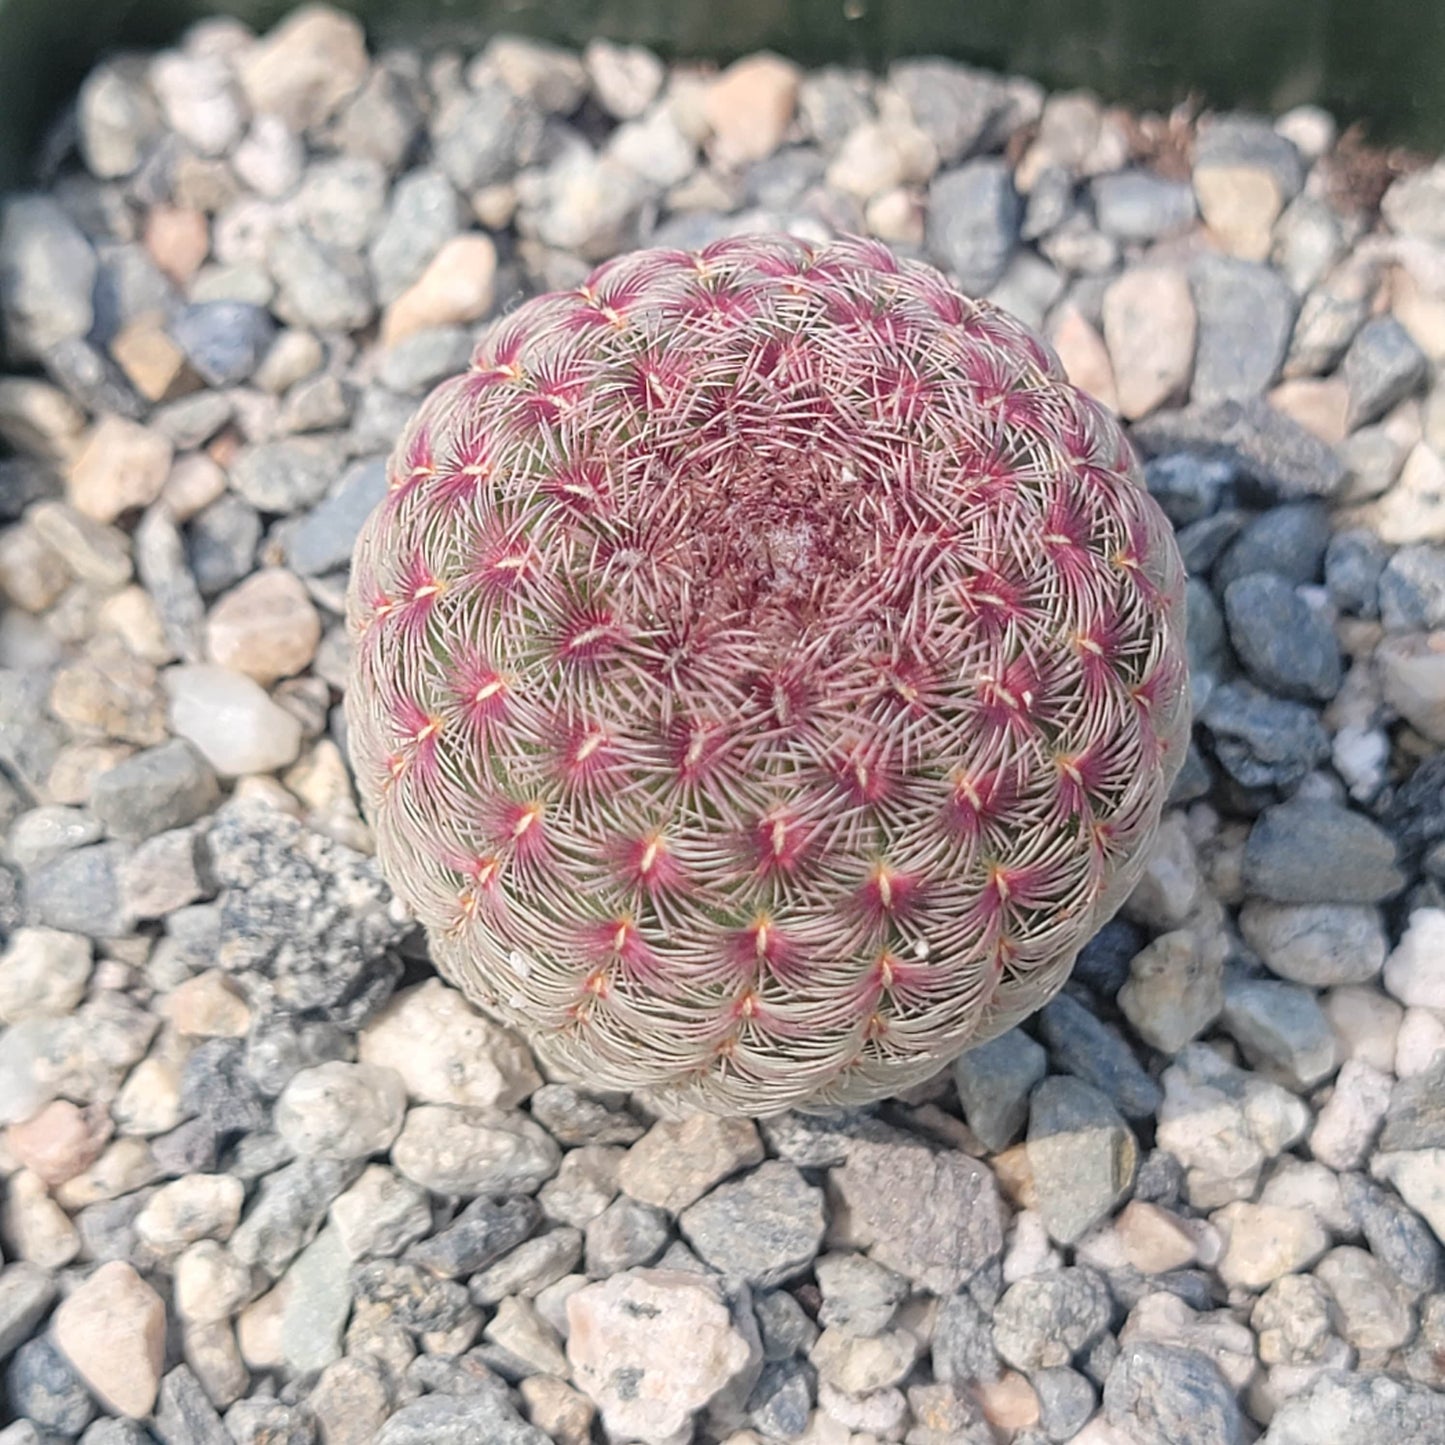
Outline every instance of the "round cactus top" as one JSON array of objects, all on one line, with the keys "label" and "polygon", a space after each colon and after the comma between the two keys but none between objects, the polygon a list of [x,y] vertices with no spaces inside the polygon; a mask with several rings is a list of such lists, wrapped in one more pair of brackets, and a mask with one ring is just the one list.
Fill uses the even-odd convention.
[{"label": "round cactus top", "polygon": [[1034,1010],[1062,984],[1078,950],[1130,890],[1185,746],[1188,721],[1181,567],[1167,522],[1145,491],[1119,424],[1067,381],[1047,347],[1016,320],[878,244],[750,235],[693,252],[641,251],[602,265],[579,289],[531,299],[492,327],[468,371],[437,388],[391,459],[390,490],[358,541],[348,610],[356,657],[347,713],[356,772],[388,879],[429,930],[435,962],[483,1007],[524,1031],[545,1061],[599,1087],[653,1088],[686,1104],[751,1114],[890,1094]]}]

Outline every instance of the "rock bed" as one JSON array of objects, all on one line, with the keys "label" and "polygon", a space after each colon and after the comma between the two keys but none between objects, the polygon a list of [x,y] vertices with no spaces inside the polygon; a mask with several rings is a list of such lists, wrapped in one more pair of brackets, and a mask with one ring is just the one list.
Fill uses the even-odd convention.
[{"label": "rock bed", "polygon": [[[1322,112],[1165,125],[954,64],[903,62],[878,79],[758,55],[716,73],[597,42],[582,57],[499,39],[477,55],[369,54],[354,21],[313,8],[259,39],[228,20],[202,24],[176,50],[103,63],[52,140],[46,189],[8,199],[0,226],[0,291],[12,373],[0,380],[0,592],[0,823],[0,1057],[2,1445],[262,1445],[755,1441],[1169,1445],[1425,1445],[1445,1439],[1445,760],[1445,168],[1419,168],[1366,196]],[[426,972],[423,947],[377,876],[344,761],[342,597],[351,539],[383,488],[384,453],[423,391],[464,362],[480,326],[520,295],[579,282],[591,264],[639,241],[693,247],[747,227],[866,232],[937,263],[1046,331],[1071,374],[1128,418],[1188,561],[1196,741],[1146,879],[1041,1015],[884,1108],[822,1119],[657,1121],[646,1102],[543,1080],[525,1048]]]}]

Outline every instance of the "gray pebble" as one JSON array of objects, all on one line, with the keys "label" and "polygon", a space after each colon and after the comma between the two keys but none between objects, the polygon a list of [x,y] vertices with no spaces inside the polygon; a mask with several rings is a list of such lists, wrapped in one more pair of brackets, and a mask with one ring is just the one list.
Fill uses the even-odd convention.
[{"label": "gray pebble", "polygon": [[1348,474],[1337,450],[1258,396],[1245,400],[1190,406],[1175,412],[1158,412],[1138,423],[1133,430],[1134,439],[1147,453],[1156,454],[1183,449],[1196,449],[1231,460],[1237,466],[1245,499],[1270,504],[1313,497],[1330,498],[1343,487]]},{"label": "gray pebble", "polygon": [[159,269],[142,244],[128,243],[104,243],[97,248],[100,264],[93,296],[95,318],[89,336],[94,343],[108,346],[125,326],[148,313],[167,313],[176,306],[176,295],[174,285]]},{"label": "gray pebble", "polygon": [[1390,557],[1390,549],[1368,528],[1351,528],[1333,534],[1327,547],[1324,562],[1325,582],[1331,601],[1342,612],[1370,620],[1380,614],[1380,577]]},{"label": "gray pebble", "polygon": [[232,1438],[192,1370],[182,1363],[170,1371],[162,1379],[155,1408],[152,1430],[162,1445],[234,1445]]},{"label": "gray pebble", "polygon": [[294,1160],[294,1150],[278,1133],[260,1132],[242,1136],[222,1153],[221,1169],[250,1184],[276,1172]]},{"label": "gray pebble", "polygon": [[[259,1021],[252,1029],[246,1041],[245,1068],[263,1095],[273,1098],[280,1094],[292,1076],[303,1069],[347,1057],[352,1046],[349,1036],[335,1024],[320,1020],[300,1021],[288,1018],[270,1018]],[[219,935],[219,917],[214,925]]]},{"label": "gray pebble", "polygon": [[186,306],[170,323],[170,334],[185,353],[192,368],[210,387],[221,388],[237,385],[249,379],[257,369],[275,337],[275,323],[264,307],[237,301],[215,301]]},{"label": "gray pebble", "polygon": [[499,83],[488,83],[473,91],[461,92],[445,100],[432,122],[432,141],[436,162],[458,191],[468,194],[511,177],[519,166],[531,163],[543,135],[543,119],[535,109]]},{"label": "gray pebble", "polygon": [[[81,1436],[80,1445],[154,1445],[154,1437],[139,1424],[131,1420],[104,1418],[92,1423]],[[277,1441],[271,1445],[285,1445],[285,1442]],[[295,1445],[304,1445],[299,1440]]]},{"label": "gray pebble", "polygon": [[571,1085],[547,1083],[530,1096],[529,1108],[533,1116],[564,1146],[571,1147],[587,1144],[626,1144],[634,1142],[645,1132],[645,1126],[624,1108],[626,1095],[595,1095]]},{"label": "gray pebble", "polygon": [[1223,615],[1206,583],[1200,577],[1192,576],[1186,581],[1186,645],[1189,661],[1191,696],[1196,717],[1202,712],[1220,678],[1233,670],[1226,635]]},{"label": "gray pebble", "polygon": [[1392,632],[1432,630],[1445,626],[1445,547],[1421,543],[1398,548],[1378,576],[1378,600],[1380,617],[1386,630]]},{"label": "gray pebble", "polygon": [[1112,998],[1128,979],[1131,959],[1145,946],[1146,939],[1137,926],[1125,919],[1116,916],[1103,926],[1083,948],[1076,959],[1071,977],[1074,982],[1085,985],[1102,998]]},{"label": "gray pebble", "polygon": [[1024,241],[1035,241],[1055,231],[1078,212],[1075,178],[1067,166],[1049,164],[1039,172],[1028,195],[1020,235]]},{"label": "gray pebble", "polygon": [[1298,800],[1265,810],[1253,825],[1245,847],[1242,876],[1249,893],[1281,902],[1310,903],[1377,903],[1397,893],[1405,882],[1396,863],[1395,844],[1388,834],[1370,819],[1328,801]]},{"label": "gray pebble", "polygon": [[1234,480],[1238,469],[1225,459],[1189,452],[1175,452],[1151,459],[1144,468],[1147,488],[1176,529],[1214,514]]},{"label": "gray pebble", "polygon": [[94,814],[82,809],[50,805],[28,810],[18,815],[7,840],[7,850],[12,860],[27,872],[69,851],[100,840],[104,833],[104,827]]},{"label": "gray pebble", "polygon": [[83,82],[77,100],[78,139],[81,155],[88,170],[97,177],[116,178],[130,175],[139,167],[146,153],[161,133],[161,119],[154,95],[146,83],[144,63],[132,57],[120,57],[96,67]]},{"label": "gray pebble", "polygon": [[324,1218],[330,1205],[354,1180],[362,1168],[362,1161],[299,1159],[262,1180],[259,1191],[228,1243],[231,1252],[246,1263],[258,1265],[278,1277]]},{"label": "gray pebble", "polygon": [[1236,1445],[1244,1439],[1244,1426],[1234,1392],[1213,1360],[1203,1351],[1149,1340],[1133,1342],[1122,1347],[1104,1387],[1104,1407],[1109,1423],[1144,1445]]},{"label": "gray pebble", "polygon": [[1398,1080],[1392,1090],[1378,1146],[1381,1152],[1445,1148],[1445,1054],[1437,1054],[1430,1067],[1422,1072]]},{"label": "gray pebble", "polygon": [[797,104],[802,131],[831,156],[854,129],[874,118],[871,96],[873,76],[832,66],[807,73],[800,82]]},{"label": "gray pebble", "polygon": [[1280,1405],[1263,1440],[1263,1445],[1375,1445],[1432,1445],[1445,1437],[1445,1393],[1364,1369],[1357,1372],[1331,1370],[1321,1373],[1309,1385]]},{"label": "gray pebble", "polygon": [[52,1273],[32,1263],[17,1261],[6,1265],[0,1272],[0,1361],[4,1361],[30,1334],[48,1310],[56,1294],[56,1281]]},{"label": "gray pebble", "polygon": [[1225,1032],[1234,1038],[1253,1068],[1297,1091],[1305,1091],[1332,1073],[1336,1066],[1335,1036],[1312,990],[1290,982],[1267,980],[1237,980],[1226,986],[1220,1023]]},{"label": "gray pebble", "polygon": [[488,1393],[464,1396],[431,1394],[404,1406],[390,1417],[376,1437],[375,1445],[475,1445],[479,1441],[486,1441],[488,1445],[552,1445],[549,1437],[536,1427],[526,1424],[505,1400]]},{"label": "gray pebble", "polygon": [[1329,739],[1315,710],[1304,704],[1276,698],[1244,680],[1214,687],[1199,721],[1211,743],[1215,757],[1228,774],[1246,788],[1274,787],[1287,792],[1329,755]]},{"label": "gray pebble", "polygon": [[286,395],[277,418],[277,430],[287,434],[303,434],[345,427],[351,419],[354,401],[354,389],[334,374],[323,373],[297,382]]},{"label": "gray pebble", "polygon": [[183,662],[200,662],[205,655],[204,632],[204,604],[198,586],[187,565],[185,543],[167,508],[161,504],[152,507],[144,514],[133,536],[137,574],[155,604],[167,642]]},{"label": "gray pebble", "polygon": [[230,484],[235,493],[261,512],[289,514],[313,506],[325,496],[337,469],[338,459],[335,446],[325,440],[297,439],[265,443],[246,448],[237,457],[230,471]]},{"label": "gray pebble", "polygon": [[152,413],[149,419],[150,426],[168,438],[179,451],[198,449],[212,439],[232,417],[234,410],[233,400],[227,395],[206,391],[201,391],[158,407]]},{"label": "gray pebble", "polygon": [[1426,378],[1429,368],[1428,360],[1407,330],[1394,317],[1386,315],[1367,321],[1355,336],[1344,357],[1342,374],[1349,391],[1347,425],[1351,430],[1376,420],[1417,389]]},{"label": "gray pebble", "polygon": [[797,1355],[807,1355],[819,1333],[818,1327],[807,1314],[794,1295],[783,1289],[758,1291],[753,1294],[753,1308],[761,1336],[764,1358],[769,1362],[781,1360]]},{"label": "gray pebble", "polygon": [[325,1229],[299,1253],[285,1276],[290,1282],[282,1317],[280,1343],[287,1365],[299,1375],[323,1369],[343,1354],[343,1332],[352,1307],[351,1263],[334,1227]]},{"label": "gray pebble", "polygon": [[1239,167],[1266,171],[1274,181],[1282,200],[1286,205],[1299,193],[1304,183],[1305,165],[1297,148],[1266,119],[1248,115],[1237,114],[1213,117],[1199,127],[1192,163],[1196,172],[1213,167]]},{"label": "gray pebble", "polygon": [[471,1298],[477,1305],[492,1306],[511,1293],[532,1297],[547,1286],[571,1272],[582,1258],[583,1236],[575,1227],[559,1227],[526,1241],[473,1277],[468,1286]]},{"label": "gray pebble", "polygon": [[786,210],[799,204],[811,187],[821,181],[827,166],[826,159],[813,148],[797,146],[784,148],[749,167],[743,178],[744,196],[748,204],[776,210]]},{"label": "gray pebble", "polygon": [[32,503],[56,496],[60,490],[60,479],[51,467],[34,458],[19,456],[0,457],[0,519],[8,522],[18,520],[27,507]]},{"label": "gray pebble", "polygon": [[[134,1226],[135,1220],[155,1193],[155,1189],[145,1188],[111,1200],[104,1200],[88,1206],[77,1213],[74,1220],[86,1257],[102,1263],[114,1260],[133,1261],[146,1258]],[[173,1173],[178,1177],[187,1170],[169,1171],[158,1158],[155,1166],[163,1173]],[[154,1160],[159,1139],[152,1139],[152,1156]]]},{"label": "gray pebble", "polygon": [[338,156],[316,161],[309,166],[296,197],[296,205],[308,231],[321,243],[356,252],[369,243],[380,226],[387,198],[388,176],[382,163],[366,156]]},{"label": "gray pebble", "polygon": [[351,1278],[357,1299],[369,1304],[385,1306],[392,1321],[414,1334],[447,1332],[453,1330],[468,1317],[472,1309],[465,1286],[453,1280],[440,1279],[414,1264],[389,1260],[376,1260],[355,1266]]},{"label": "gray pebble", "polygon": [[121,876],[131,851],[127,845],[117,841],[99,843],[62,853],[27,875],[26,886],[29,919],[33,923],[96,938],[121,937],[130,931],[132,920],[127,913]]},{"label": "gray pebble", "polygon": [[315,1445],[317,1437],[315,1421],[303,1407],[284,1404],[278,1400],[260,1395],[236,1401],[225,1413],[224,1422],[234,1445]]},{"label": "gray pebble", "polygon": [[99,776],[94,783],[90,807],[112,835],[133,842],[170,829],[181,828],[204,816],[218,804],[220,795],[215,775],[203,759],[184,741],[176,740],[136,753]]},{"label": "gray pebble", "polygon": [[44,1430],[67,1436],[77,1435],[95,1415],[96,1408],[80,1376],[48,1338],[40,1337],[23,1344],[14,1355],[5,1376],[8,1403],[14,1411]]},{"label": "gray pebble", "polygon": [[1093,1415],[1097,1401],[1094,1387],[1084,1375],[1066,1366],[1056,1366],[1038,1370],[1029,1379],[1039,1400],[1040,1428],[1048,1440],[1062,1443],[1072,1440]]},{"label": "gray pebble", "polygon": [[1101,1021],[1072,994],[1059,993],[1039,1015],[1040,1030],[1058,1066],[1105,1094],[1127,1119],[1147,1118],[1156,1110],[1163,1096],[1159,1087],[1146,1073],[1121,1033]]},{"label": "gray pebble", "polygon": [[1187,183],[1164,178],[1146,170],[1130,169],[1095,177],[1090,184],[1090,193],[1101,230],[1126,243],[1150,242],[1189,230],[1196,219],[1196,204],[1192,189]]},{"label": "gray pebble", "polygon": [[413,399],[396,395],[385,386],[366,386],[357,395],[350,432],[347,438],[348,449],[352,454],[389,453],[410,419],[415,408]]},{"label": "gray pebble", "polygon": [[1290,583],[1271,573],[1254,573],[1230,583],[1224,592],[1224,608],[1232,643],[1246,669],[1260,686],[1281,696],[1304,700],[1329,700],[1337,692],[1343,674],[1339,648],[1327,617],[1309,605]]},{"label": "gray pebble", "polygon": [[1124,1200],[1133,1182],[1139,1151],[1133,1134],[1106,1094],[1076,1078],[1051,1076],[1039,1084],[1032,1095],[1027,1141],[1027,1155],[1037,1190],[1039,1211],[1050,1236],[1061,1244],[1073,1244]]},{"label": "gray pebble", "polygon": [[747,1400],[746,1408],[750,1423],[767,1438],[787,1440],[801,1436],[807,1428],[817,1394],[817,1377],[813,1366],[804,1360],[790,1359],[766,1365]]},{"label": "gray pebble", "polygon": [[474,1200],[444,1229],[408,1250],[407,1259],[443,1278],[456,1278],[476,1273],[511,1251],[531,1234],[541,1221],[541,1208],[533,1197],[521,1196],[498,1201],[485,1198]]},{"label": "gray pebble", "polygon": [[1181,558],[1190,577],[1199,578],[1207,574],[1227,548],[1247,524],[1247,516],[1242,510],[1230,508],[1180,528],[1176,536]]},{"label": "gray pebble", "polygon": [[49,196],[22,194],[9,197],[0,213],[0,313],[4,317],[10,345],[20,360],[35,360],[61,343],[85,336],[94,320],[92,297],[98,264],[91,244],[63,208]]},{"label": "gray pebble", "polygon": [[1248,524],[1224,554],[1214,569],[1213,583],[1220,592],[1234,581],[1251,573],[1268,572],[1296,585],[1316,583],[1322,578],[1325,552],[1332,536],[1329,513],[1319,502],[1298,502],[1282,505],[1264,513]]},{"label": "gray pebble", "polygon": [[221,810],[208,836],[216,882],[222,886],[220,966],[245,978],[250,989],[284,1013],[323,1009],[332,1023],[354,1028],[390,995],[402,965],[391,951],[411,927],[391,911],[391,896],[373,859],[352,852],[268,807],[231,804]]},{"label": "gray pebble", "polygon": [[406,1384],[436,1394],[468,1397],[487,1396],[494,1400],[499,1410],[510,1408],[511,1397],[506,1382],[497,1375],[477,1350],[470,1350],[458,1358],[424,1354],[412,1360],[405,1370]]},{"label": "gray pebble", "polygon": [[1043,1048],[1019,1029],[1014,1029],[962,1054],[953,1063],[953,1074],[965,1120],[991,1154],[1011,1144],[1022,1130],[1027,1119],[1029,1093],[1047,1071],[1047,1058]]},{"label": "gray pebble", "polygon": [[388,172],[395,172],[405,161],[422,127],[421,95],[422,89],[415,56],[397,55],[380,57],[373,65],[362,89],[348,102],[335,124],[334,140],[347,153],[367,156],[381,163]]},{"label": "gray pebble", "polygon": [[[865,1118],[846,1126],[852,1136],[811,1137],[795,1155],[802,1162],[828,1162],[830,1148],[842,1154],[844,1162],[830,1171],[829,1188],[851,1221],[853,1243],[918,1286],[943,1296],[978,1278],[1002,1251],[1002,1208],[992,1172],[957,1150],[932,1150],[920,1140]],[[764,1130],[770,1146],[782,1153],[780,1132]],[[807,1157],[815,1147],[823,1157]]]},{"label": "gray pebble", "polygon": [[1107,1329],[1113,1309],[1105,1280],[1092,1268],[1079,1265],[1025,1278],[1008,1287],[999,1302],[994,1315],[993,1341],[998,1354],[1013,1367],[1031,1373],[1042,1368],[1065,1366]]},{"label": "gray pebble", "polygon": [[387,305],[417,280],[443,245],[462,230],[463,216],[459,197],[449,177],[434,169],[415,169],[397,182],[385,218],[369,248],[368,257],[379,301]]},{"label": "gray pebble", "polygon": [[31,1421],[22,1419],[0,1429],[0,1445],[54,1445],[54,1436],[43,1434]]},{"label": "gray pebble", "polygon": [[962,1385],[995,1380],[1000,1373],[998,1354],[994,1344],[994,1324],[991,1311],[985,1309],[966,1291],[946,1297],[942,1302],[935,1324],[931,1345],[932,1370],[936,1380]]},{"label": "gray pebble", "polygon": [[146,413],[146,405],[119,367],[106,353],[82,337],[72,337],[48,346],[40,360],[46,374],[88,412],[97,415],[112,413],[137,421]]},{"label": "gray pebble", "polygon": [[350,332],[366,326],[375,317],[376,305],[370,273],[363,258],[353,251],[324,243],[298,228],[280,230],[272,237],[266,260],[279,290],[272,309],[286,324],[324,331]]},{"label": "gray pebble", "polygon": [[304,577],[320,575],[349,565],[356,539],[365,520],[387,493],[387,461],[383,455],[355,461],[342,476],[334,492],[304,515],[288,539],[288,560],[292,570]]},{"label": "gray pebble", "polygon": [[377,375],[382,384],[395,393],[406,396],[419,394],[442,380],[466,370],[474,345],[472,334],[464,328],[447,326],[427,329],[413,333],[390,346],[380,356]]},{"label": "gray pebble", "polygon": [[228,588],[249,574],[254,564],[263,528],[259,512],[239,496],[228,491],[191,519],[186,528],[186,544],[189,569],[202,596],[211,597]]},{"label": "gray pebble", "polygon": [[677,1222],[685,1239],[704,1261],[727,1277],[763,1287],[777,1285],[807,1270],[821,1242],[825,1224],[822,1192],[805,1180],[794,1166],[771,1160],[738,1178],[723,1183],[681,1213]]},{"label": "gray pebble", "polygon": [[1196,403],[1206,405],[1231,400],[1245,401],[1258,396],[1274,381],[1285,358],[1294,324],[1297,300],[1286,282],[1269,266],[1215,254],[1198,257],[1191,269],[1191,285],[1198,314],[1198,329],[1192,397]]},{"label": "gray pebble", "polygon": [[997,76],[950,60],[924,59],[898,61],[888,69],[888,82],[892,89],[902,96],[916,125],[933,139],[943,165],[950,165],[983,148],[1010,104],[1008,92]]},{"label": "gray pebble", "polygon": [[1347,1173],[1339,1176],[1343,1200],[1372,1254],[1391,1270],[1406,1287],[1415,1294],[1426,1294],[1440,1289],[1445,1256],[1440,1243],[1428,1225],[1392,1191],[1359,1173]]},{"label": "gray pebble", "polygon": [[925,240],[930,256],[940,266],[954,274],[963,292],[982,296],[1000,280],[1018,242],[1022,207],[1009,169],[1002,160],[988,158],[971,161],[957,169],[937,175],[930,188]]},{"label": "gray pebble", "polygon": [[650,1264],[664,1251],[671,1233],[670,1218],[666,1211],[622,1195],[615,1199],[585,1226],[585,1268],[590,1278],[603,1279],[634,1267]]},{"label": "gray pebble", "polygon": [[902,1276],[862,1254],[839,1252],[821,1256],[816,1263],[815,1272],[824,1300],[818,1314],[819,1323],[827,1327],[836,1327],[851,1335],[868,1336],[880,1334],[887,1328],[899,1304],[909,1293],[909,1282]]},{"label": "gray pebble", "polygon": [[188,1056],[182,1072],[181,1103],[187,1113],[204,1119],[216,1133],[249,1132],[265,1126],[270,1118],[269,1106],[245,1067],[245,1047],[242,1040],[219,1038],[202,1041]]}]

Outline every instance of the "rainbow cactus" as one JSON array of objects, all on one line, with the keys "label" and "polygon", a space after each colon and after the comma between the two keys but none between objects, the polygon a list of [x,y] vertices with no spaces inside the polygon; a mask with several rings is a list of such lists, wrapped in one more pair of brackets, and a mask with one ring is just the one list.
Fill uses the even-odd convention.
[{"label": "rainbow cactus", "polygon": [[1019,322],[879,244],[750,235],[691,252],[644,250],[603,264],[576,290],[533,298],[490,328],[467,372],[439,386],[405,432],[390,466],[390,491],[359,538],[348,606],[355,662],[347,709],[353,758],[385,873],[429,932],[436,965],[483,1008],[524,1032],[547,1067],[599,1087],[651,1088],[677,1105],[746,1114],[865,1101],[898,1091],[1040,1007],[1064,982],[1077,951],[1133,887],[1185,745],[1188,719],[1180,557],[1116,422],[1066,380],[1052,353]]}]

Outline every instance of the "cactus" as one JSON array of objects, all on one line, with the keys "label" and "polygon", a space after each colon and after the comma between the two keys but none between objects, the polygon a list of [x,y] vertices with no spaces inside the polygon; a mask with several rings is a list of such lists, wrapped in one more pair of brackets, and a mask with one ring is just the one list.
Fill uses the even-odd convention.
[{"label": "cactus", "polygon": [[1063,984],[1077,951],[1131,890],[1186,743],[1181,561],[1117,423],[1066,380],[1049,349],[1016,320],[876,243],[751,236],[690,252],[645,250],[604,263],[576,290],[533,298],[491,326],[467,371],[436,388],[391,459],[388,493],[359,538],[348,603],[355,662],[347,706],[353,760],[386,875],[429,932],[435,963],[485,1010],[522,1030],[547,1066],[596,1086],[651,1089],[680,1105],[751,1114],[863,1101],[893,1093],[1029,1014]]}]

